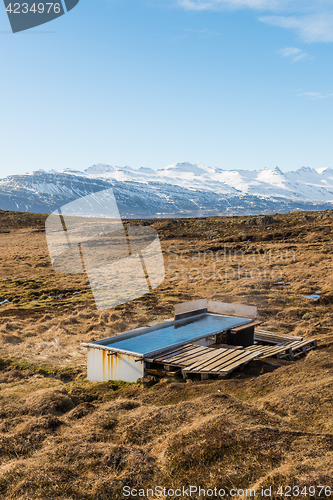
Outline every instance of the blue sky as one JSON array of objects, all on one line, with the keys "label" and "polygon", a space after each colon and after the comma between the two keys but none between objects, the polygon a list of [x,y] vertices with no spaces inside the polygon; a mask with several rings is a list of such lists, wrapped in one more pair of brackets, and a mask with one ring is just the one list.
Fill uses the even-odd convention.
[{"label": "blue sky", "polygon": [[81,0],[77,7],[55,21],[25,32],[12,34],[4,7],[0,4],[0,62],[1,66],[0,133],[0,177],[33,171],[70,168],[82,170],[98,162],[122,166],[161,168],[182,161],[199,162],[226,169],[258,169],[279,166],[284,172],[305,165],[313,168],[333,167],[332,141],[333,133],[333,5],[329,0],[180,0]]}]

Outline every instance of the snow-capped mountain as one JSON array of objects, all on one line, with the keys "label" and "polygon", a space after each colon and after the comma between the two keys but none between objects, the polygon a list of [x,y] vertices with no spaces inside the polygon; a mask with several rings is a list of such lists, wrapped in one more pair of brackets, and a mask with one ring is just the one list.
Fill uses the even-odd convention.
[{"label": "snow-capped mountain", "polygon": [[202,164],[178,163],[156,171],[142,168],[137,170],[126,167],[119,167],[99,164],[87,169],[84,173],[92,178],[112,179],[122,181],[150,182],[155,181],[175,185],[189,189],[198,189],[222,194],[243,195],[250,195],[264,197],[282,197],[294,200],[333,201],[333,170],[328,168],[320,171],[306,167],[302,167],[294,172],[283,173],[278,167],[273,169],[265,168],[259,171],[233,170],[225,170],[215,167],[208,167]]},{"label": "snow-capped mountain", "polygon": [[329,168],[316,170],[308,167],[302,167],[295,171],[284,173],[277,167],[273,169],[265,168],[258,171],[236,170],[226,170],[201,164],[177,163],[162,169],[155,170],[148,168],[133,169],[129,166],[121,167],[99,164],[92,166],[83,172],[66,169],[60,172],[39,170],[30,174],[8,176],[0,181],[0,209],[48,213],[77,198],[112,187],[122,216],[127,217],[182,216],[254,214],[280,212],[300,209],[311,210],[333,208],[333,170]]}]

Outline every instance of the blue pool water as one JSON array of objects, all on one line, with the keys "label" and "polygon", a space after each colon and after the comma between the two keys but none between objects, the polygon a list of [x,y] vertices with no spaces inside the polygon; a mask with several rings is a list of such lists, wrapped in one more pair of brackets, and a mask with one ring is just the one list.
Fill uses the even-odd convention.
[{"label": "blue pool water", "polygon": [[252,321],[248,318],[240,318],[207,314],[206,315],[184,320],[176,325],[167,325],[159,330],[155,330],[133,337],[121,340],[116,339],[109,343],[104,345],[137,353],[143,354],[159,350],[167,347],[171,345],[194,339],[201,336],[208,335],[221,332],[221,331],[243,325]]}]

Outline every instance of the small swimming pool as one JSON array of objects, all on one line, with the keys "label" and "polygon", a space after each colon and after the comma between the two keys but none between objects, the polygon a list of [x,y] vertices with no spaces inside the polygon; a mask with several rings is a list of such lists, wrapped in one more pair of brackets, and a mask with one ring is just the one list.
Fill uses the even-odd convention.
[{"label": "small swimming pool", "polygon": [[157,328],[152,327],[139,332],[133,332],[132,335],[126,334],[108,340],[110,342],[103,341],[103,346],[133,352],[133,353],[146,354],[188,341],[192,341],[198,338],[203,338],[207,336],[216,334],[229,329],[238,327],[251,322],[251,319],[211,314],[207,313],[186,319],[175,321],[161,325]]}]

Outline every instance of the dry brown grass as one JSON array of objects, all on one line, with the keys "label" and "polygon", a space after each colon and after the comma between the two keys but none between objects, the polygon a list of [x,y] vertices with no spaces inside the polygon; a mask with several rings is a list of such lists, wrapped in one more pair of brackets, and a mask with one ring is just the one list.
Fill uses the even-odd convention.
[{"label": "dry brown grass", "polygon": [[[42,227],[43,217],[33,218],[22,227],[13,225],[11,214],[4,214],[1,223],[3,232],[0,244],[0,302],[6,299],[13,303],[0,305],[0,499],[121,500],[123,485],[148,488],[160,484],[168,488],[197,484],[203,487],[250,488],[284,485],[330,485],[333,460],[332,360],[333,350],[333,326],[332,219],[295,213],[277,216],[269,225],[257,225],[244,217],[170,221],[166,220],[151,221],[160,234],[166,265],[166,281],[151,294],[111,310],[98,312],[95,308],[85,275],[62,275],[53,271],[48,259],[45,235],[38,228]],[[268,373],[256,363],[224,380],[192,381],[165,379],[151,386],[113,382],[94,384],[85,380],[86,352],[79,344],[172,317],[175,303],[200,297],[256,305],[265,328],[318,339],[319,348],[296,362],[282,362],[280,368]],[[252,276],[237,275],[239,266],[253,271]],[[321,290],[319,301],[301,297]],[[223,258],[224,243],[228,246],[225,262]],[[274,493],[272,499],[282,498]]]}]

